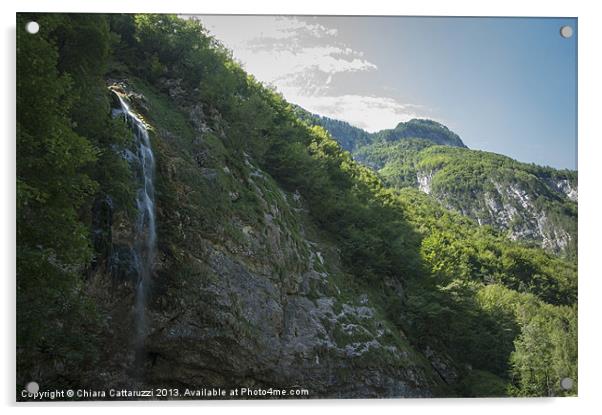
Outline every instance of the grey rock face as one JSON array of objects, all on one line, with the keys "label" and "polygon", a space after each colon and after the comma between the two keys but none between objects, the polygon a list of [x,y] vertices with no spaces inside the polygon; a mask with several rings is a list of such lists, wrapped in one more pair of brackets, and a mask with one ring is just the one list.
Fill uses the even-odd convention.
[{"label": "grey rock face", "polygon": [[432,366],[446,383],[452,384],[458,380],[459,376],[457,371],[452,362],[451,358],[439,354],[430,348],[427,347],[424,354],[426,358],[430,361]]},{"label": "grey rock face", "polygon": [[[550,211],[537,202],[535,194],[526,190],[519,184],[503,185],[497,181],[495,177],[489,178],[490,190],[476,191],[468,199],[462,195],[434,189],[432,185],[433,179],[437,172],[429,171],[417,171],[417,181],[419,190],[431,195],[448,208],[458,212],[473,219],[480,225],[489,225],[506,232],[510,240],[535,241],[543,248],[551,252],[560,253],[566,250],[572,242],[573,237],[564,224],[553,220]],[[572,202],[577,202],[577,188],[572,186],[568,180],[551,181],[547,180],[547,184],[551,190],[557,192],[560,198],[567,198]]]},{"label": "grey rock face", "polygon": [[[147,368],[147,379],[154,384],[193,386],[205,385],[224,386],[301,387],[309,389],[311,397],[410,397],[431,396],[436,383],[429,367],[423,364],[409,345],[396,340],[385,322],[378,317],[367,296],[359,295],[355,304],[349,304],[337,298],[337,290],[332,287],[330,271],[338,272],[319,252],[332,250],[315,241],[303,240],[307,254],[299,249],[294,241],[286,237],[289,232],[279,224],[286,208],[266,202],[266,227],[263,231],[252,225],[243,225],[244,240],[240,246],[225,248],[207,240],[202,251],[189,261],[198,265],[198,276],[173,290],[166,299],[166,306],[154,309],[151,320],[155,322],[145,346],[152,359]],[[259,190],[267,192],[266,184],[254,177]],[[268,256],[261,254],[267,246],[274,255]]]},{"label": "grey rock face", "polygon": [[182,86],[183,81],[184,80],[180,79],[165,78],[160,81],[162,85],[163,89],[165,89],[170,97],[173,99],[179,99],[185,97],[186,92]]},{"label": "grey rock face", "polygon": [[433,172],[432,171],[428,172],[424,172],[418,171],[417,174],[417,181],[419,190],[427,194],[431,194],[431,184],[433,176]]},{"label": "grey rock face", "polygon": [[573,185],[566,179],[559,180],[550,180],[548,181],[551,186],[555,188],[560,192],[566,195],[571,201],[577,202],[578,198],[578,190],[577,185]]}]

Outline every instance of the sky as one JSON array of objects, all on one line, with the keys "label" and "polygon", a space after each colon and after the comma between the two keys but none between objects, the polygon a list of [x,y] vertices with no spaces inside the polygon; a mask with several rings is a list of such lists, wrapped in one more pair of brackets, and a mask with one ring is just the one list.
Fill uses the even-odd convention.
[{"label": "sky", "polygon": [[[571,18],[488,18],[313,16],[214,16],[196,16],[211,33],[233,52],[234,58],[261,82],[274,87],[289,101],[315,113],[342,120],[371,132],[394,127],[400,122],[415,118],[429,118],[444,124],[457,133],[468,147],[507,155],[521,161],[561,168],[577,169],[576,126],[576,71],[577,21]],[[572,26],[574,35],[568,39],[560,36],[560,28],[565,25]]]}]

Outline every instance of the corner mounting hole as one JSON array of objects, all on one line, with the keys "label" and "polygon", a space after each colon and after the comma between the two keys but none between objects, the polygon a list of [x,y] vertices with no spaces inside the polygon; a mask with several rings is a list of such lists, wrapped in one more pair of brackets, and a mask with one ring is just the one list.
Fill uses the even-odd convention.
[{"label": "corner mounting hole", "polygon": [[565,25],[560,28],[560,35],[564,38],[571,38],[573,35],[573,29],[571,26]]},{"label": "corner mounting hole", "polygon": [[31,34],[35,34],[39,32],[40,27],[38,23],[34,21],[31,21],[27,23],[25,27],[26,31]]},{"label": "corner mounting hole", "polygon": [[562,389],[567,390],[569,390],[573,388],[573,380],[570,378],[566,377],[562,379],[561,378],[560,384]]},{"label": "corner mounting hole", "polygon": [[38,393],[39,389],[39,384],[36,382],[34,381],[27,383],[26,388],[27,392],[34,394]]}]

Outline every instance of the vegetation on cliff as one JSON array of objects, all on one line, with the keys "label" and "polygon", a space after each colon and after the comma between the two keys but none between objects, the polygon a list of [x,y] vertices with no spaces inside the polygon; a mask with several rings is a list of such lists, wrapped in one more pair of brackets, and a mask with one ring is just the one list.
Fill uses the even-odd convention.
[{"label": "vegetation on cliff", "polygon": [[[322,127],[309,125],[295,107],[245,73],[226,50],[195,21],[164,15],[18,15],[17,225],[18,365],[20,380],[28,380],[41,360],[49,361],[45,371],[58,371],[66,384],[71,373],[94,370],[95,360],[107,339],[112,322],[104,320],[87,287],[87,277],[97,264],[107,260],[106,241],[98,232],[99,202],[110,198],[113,212],[131,219],[132,177],[122,153],[129,143],[123,122],[112,118],[106,79],[125,79],[140,96],[139,111],[146,112],[156,132],[152,142],[157,154],[158,244],[162,263],[155,298],[161,297],[179,280],[198,278],[198,270],[188,254],[202,243],[195,238],[210,234],[223,245],[245,233],[232,218],[268,225],[261,207],[265,196],[280,200],[278,189],[302,197],[311,225],[340,252],[342,272],[337,275],[340,285],[359,288],[379,300],[378,312],[383,314],[398,344],[408,343],[411,359],[428,362],[448,385],[441,393],[473,396],[506,393],[529,396],[575,394],[560,388],[560,378],[577,376],[576,323],[577,277],[574,263],[508,240],[490,227],[481,227],[414,190],[389,188],[371,169],[358,163]],[[431,156],[418,162],[433,163],[441,158],[436,147],[387,135],[381,141],[408,147],[412,160],[425,150]],[[450,131],[439,125],[418,121],[399,125],[395,130],[402,138],[418,129],[437,137]],[[234,177],[261,174],[254,166],[266,173],[272,194],[266,196]],[[26,21],[35,18],[43,28],[36,37],[22,30]],[[283,225],[292,239],[301,238],[298,222]],[[435,356],[441,356],[458,376],[448,376]],[[391,290],[384,281],[394,281],[404,287],[402,292]],[[381,355],[368,363],[387,365]],[[433,186],[453,186],[442,179]],[[296,273],[296,269],[282,269],[282,273]],[[199,138],[195,131],[207,131]]]}]

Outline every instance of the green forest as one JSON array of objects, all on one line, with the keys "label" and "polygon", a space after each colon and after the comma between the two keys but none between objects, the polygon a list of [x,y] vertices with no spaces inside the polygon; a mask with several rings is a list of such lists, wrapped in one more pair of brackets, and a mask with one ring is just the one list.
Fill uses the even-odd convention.
[{"label": "green forest", "polygon": [[[136,218],[136,179],[123,153],[133,145],[129,125],[114,115],[116,90],[121,92],[148,126],[156,161],[157,261],[149,303],[150,333],[147,338],[144,383],[164,386],[169,374],[159,363],[170,355],[162,345],[171,344],[166,327],[192,325],[206,336],[173,343],[215,357],[210,368],[202,361],[178,361],[179,384],[193,385],[201,378],[228,385],[253,380],[254,384],[302,383],[320,397],[404,396],[377,383],[385,374],[430,396],[572,396],[577,394],[577,302],[576,207],[543,185],[545,178],[561,178],[576,183],[576,173],[523,164],[502,156],[465,149],[459,137],[439,124],[425,121],[402,123],[373,137],[340,122],[342,142],[331,129],[245,72],[219,40],[211,37],[199,22],[170,15],[18,14],[17,27],[17,387],[40,376],[55,387],[85,384],[111,377],[105,373],[131,373],[123,340],[132,330],[131,310],[136,277],[127,266],[117,266]],[[565,222],[575,238],[565,254],[557,254],[528,241],[512,240],[494,226],[484,226],[415,188],[416,169],[438,169],[431,188],[460,203],[473,197],[498,165],[504,165],[504,183],[529,183],[555,222]],[[230,361],[239,350],[253,350],[270,327],[252,317],[255,310],[292,295],[310,308],[329,301],[339,316],[348,306],[370,308],[372,317],[340,328],[336,323],[320,322],[319,334],[332,344],[283,362],[243,354],[240,361]],[[346,330],[363,324],[365,333],[386,332],[378,342],[396,346],[395,360],[382,347],[352,358],[335,351],[362,342],[363,334]],[[221,298],[217,289],[225,273],[253,275],[240,283],[242,295]],[[256,294],[244,284],[262,279],[279,290],[256,307],[245,306]],[[323,279],[302,289],[289,287],[305,270],[309,257]],[[311,371],[316,361],[335,369],[328,382],[315,375],[297,379],[293,366]],[[368,374],[354,382],[375,383],[374,389],[337,389],[352,370]],[[34,36],[23,29],[31,19],[40,23],[41,31]],[[299,317],[293,332],[312,331],[312,325]],[[424,374],[425,381],[410,379],[410,367]],[[201,304],[194,320],[180,317]],[[571,390],[561,388],[563,377],[575,381]],[[276,370],[280,365],[291,367],[290,373]],[[447,133],[452,144],[437,139]]]},{"label": "green forest", "polygon": [[312,125],[319,125],[326,129],[343,148],[351,152],[355,160],[373,169],[385,184],[397,189],[410,188],[419,188],[448,208],[469,217],[481,225],[489,225],[513,239],[529,245],[542,247],[546,250],[575,260],[577,251],[577,172],[519,162],[503,155],[467,148],[458,135],[439,123],[429,120],[414,119],[400,124],[394,129],[370,133],[344,122],[313,114],[299,108],[297,114]]}]

